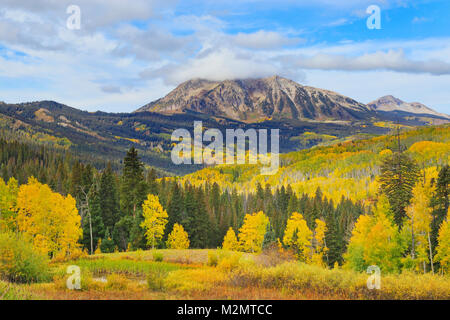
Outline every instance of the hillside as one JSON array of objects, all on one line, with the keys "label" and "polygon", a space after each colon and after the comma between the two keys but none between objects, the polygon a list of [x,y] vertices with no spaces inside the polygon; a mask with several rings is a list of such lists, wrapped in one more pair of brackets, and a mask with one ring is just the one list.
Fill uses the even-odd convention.
[{"label": "hillside", "polygon": [[[184,82],[166,96],[132,113],[114,113],[82,111],[54,101],[43,101],[14,104],[0,103],[0,126],[2,136],[35,144],[48,145],[59,149],[68,150],[83,157],[95,157],[104,161],[120,162],[129,148],[134,145],[147,166],[156,168],[164,175],[179,175],[191,173],[203,167],[198,165],[173,165],[170,154],[172,147],[171,134],[175,129],[184,128],[192,132],[194,121],[202,121],[204,128],[216,128],[225,133],[225,129],[280,129],[280,152],[285,153],[309,148],[318,145],[329,145],[349,139],[359,139],[387,133],[397,124],[409,128],[426,125],[449,123],[448,116],[432,112],[424,107],[406,108],[404,103],[394,99],[379,99],[377,104],[366,105],[331,91],[304,86],[287,79],[275,76],[269,78],[226,81],[218,82],[197,79]],[[396,108],[387,108],[388,103],[398,103]]]},{"label": "hillside", "polygon": [[[266,176],[260,175],[260,165],[241,165],[227,166],[223,165],[198,171],[182,178],[181,182],[189,181],[195,185],[202,185],[206,181],[210,183],[216,182],[224,189],[235,189],[245,193],[254,191],[258,184],[264,185],[268,184],[273,188],[290,185],[295,193],[300,195],[304,193],[311,195],[320,187],[325,196],[336,203],[340,201],[342,196],[357,200],[369,200],[374,197],[378,187],[375,177],[379,175],[379,165],[384,156],[397,148],[397,136],[390,134],[369,139],[341,142],[330,146],[316,147],[306,150],[280,155],[280,167],[276,175]],[[403,148],[419,163],[420,167],[439,166],[450,163],[450,125],[433,127],[426,127],[403,131],[400,136]]]},{"label": "hillside", "polygon": [[[350,136],[362,134],[382,134],[388,132],[389,128],[377,125],[370,119],[353,122],[351,126],[346,123],[334,123],[291,120],[273,120],[255,123],[247,123],[223,117],[213,117],[199,113],[173,114],[169,115],[151,112],[125,113],[86,112],[52,101],[42,101],[38,102],[15,104],[0,104],[0,128],[4,137],[36,144],[51,146],[59,149],[68,150],[81,156],[94,156],[105,160],[120,161],[131,146],[137,148],[145,164],[159,169],[167,174],[183,174],[199,170],[199,166],[174,166],[170,160],[171,142],[171,133],[178,128],[185,128],[192,132],[194,121],[202,121],[205,128],[217,128],[223,132],[230,128],[280,129],[280,152],[286,152],[307,148],[319,144],[346,138]],[[405,125],[419,125],[425,123],[411,119],[404,121]],[[309,134],[314,131],[314,135]]]}]

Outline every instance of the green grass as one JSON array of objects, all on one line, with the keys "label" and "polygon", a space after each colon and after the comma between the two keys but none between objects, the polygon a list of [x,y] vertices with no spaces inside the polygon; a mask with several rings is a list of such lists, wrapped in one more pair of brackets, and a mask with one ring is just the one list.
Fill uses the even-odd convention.
[{"label": "green grass", "polygon": [[26,286],[22,285],[12,284],[14,283],[5,282],[0,280],[0,300],[23,300],[40,299],[34,295],[30,293]]},{"label": "green grass", "polygon": [[112,273],[116,273],[129,274],[138,276],[142,276],[146,275],[150,272],[162,271],[169,272],[187,267],[171,263],[161,262],[145,261],[106,259],[102,258],[100,259],[83,259],[72,262],[73,264],[78,266],[83,270],[89,271],[95,274]]}]

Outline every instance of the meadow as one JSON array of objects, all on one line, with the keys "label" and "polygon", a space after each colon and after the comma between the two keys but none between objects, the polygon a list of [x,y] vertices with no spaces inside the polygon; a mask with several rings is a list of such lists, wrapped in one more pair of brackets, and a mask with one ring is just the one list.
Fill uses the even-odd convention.
[{"label": "meadow", "polygon": [[[446,275],[420,274],[409,272],[381,275],[381,289],[368,289],[367,284],[368,274],[340,268],[331,269],[297,262],[290,254],[267,250],[259,254],[240,253],[222,250],[193,249],[179,250],[164,249],[92,255],[72,261],[51,263],[52,280],[39,283],[15,284],[0,280],[0,299],[26,300],[31,299],[47,300],[62,299],[76,300],[97,299],[271,299],[318,299],[322,300],[333,299],[450,299],[450,277]],[[69,290],[66,283],[70,275],[65,272],[70,264],[81,267],[81,290]]]}]

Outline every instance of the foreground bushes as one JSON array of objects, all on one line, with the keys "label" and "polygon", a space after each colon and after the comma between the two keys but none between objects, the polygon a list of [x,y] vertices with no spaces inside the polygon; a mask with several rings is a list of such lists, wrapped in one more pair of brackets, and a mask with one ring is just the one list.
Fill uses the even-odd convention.
[{"label": "foreground bushes", "polygon": [[48,258],[44,255],[35,251],[32,244],[26,237],[21,234],[15,234],[11,232],[0,233],[0,277],[6,280],[13,282],[27,283],[34,282],[47,281],[51,279],[48,264]]},{"label": "foreground bushes", "polygon": [[207,266],[201,268],[178,270],[169,273],[163,282],[166,289],[180,291],[208,291],[219,287],[224,288],[251,288],[272,289],[278,291],[288,290],[290,292],[309,292],[327,298],[340,297],[344,299],[450,299],[450,277],[428,274],[419,274],[411,272],[405,272],[401,274],[391,274],[381,275],[381,289],[375,289],[371,290],[367,288],[368,274],[342,269],[327,269],[319,266],[309,265],[292,261],[285,262],[275,265],[263,263],[248,258],[244,255],[229,252],[210,256]]},{"label": "foreground bushes", "polygon": [[230,276],[230,284],[241,287],[256,286],[267,288],[302,290],[309,290],[326,295],[336,295],[351,299],[450,299],[450,277],[427,274],[405,273],[397,275],[381,275],[381,290],[368,290],[367,285],[368,274],[339,269],[329,269],[303,264],[289,262],[270,268],[262,268],[255,265],[247,264],[235,270]]}]

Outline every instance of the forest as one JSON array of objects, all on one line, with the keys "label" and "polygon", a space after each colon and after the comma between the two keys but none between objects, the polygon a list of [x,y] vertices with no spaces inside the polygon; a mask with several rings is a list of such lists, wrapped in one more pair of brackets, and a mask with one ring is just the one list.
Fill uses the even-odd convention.
[{"label": "forest", "polygon": [[[131,146],[122,162],[108,163],[71,155],[69,151],[31,145],[5,139],[0,141],[1,156],[0,169],[0,243],[1,277],[13,283],[45,282],[41,268],[49,263],[64,263],[97,256],[131,254],[152,250],[155,262],[164,258],[157,253],[169,250],[214,249],[254,256],[269,256],[278,261],[293,261],[314,268],[362,273],[370,266],[378,266],[383,274],[401,275],[406,273],[447,276],[450,269],[449,185],[450,179],[450,126],[436,126],[394,132],[388,135],[321,146],[282,155],[280,172],[273,176],[260,176],[258,165],[242,165],[210,167],[182,177],[166,177],[144,166],[136,149]],[[222,258],[211,253],[205,263],[212,266],[219,264]],[[27,258],[28,264],[18,263],[18,256]],[[443,296],[450,293],[446,284]],[[228,263],[234,259],[227,255]]]}]

